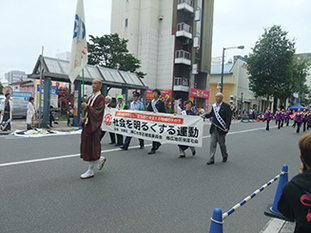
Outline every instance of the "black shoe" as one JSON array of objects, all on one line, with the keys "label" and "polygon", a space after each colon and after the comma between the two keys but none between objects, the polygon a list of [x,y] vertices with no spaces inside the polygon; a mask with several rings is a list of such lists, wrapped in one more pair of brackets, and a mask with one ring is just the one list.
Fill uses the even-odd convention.
[{"label": "black shoe", "polygon": [[193,157],[194,156],[196,155],[196,151],[195,149],[192,153]]},{"label": "black shoe", "polygon": [[123,144],[115,144],[115,146],[123,146]]},{"label": "black shoe", "polygon": [[215,163],[214,161],[209,161],[205,164],[210,165],[211,165]]},{"label": "black shoe", "polygon": [[58,124],[58,122],[54,122],[54,124]]},{"label": "black shoe", "polygon": [[187,156],[183,155],[180,155],[179,158],[185,158]]},{"label": "black shoe", "polygon": [[156,153],[155,150],[152,150],[147,153],[149,154],[155,154]]},{"label": "black shoe", "polygon": [[120,149],[124,150],[128,150],[129,149],[123,146],[121,146]]},{"label": "black shoe", "polygon": [[226,162],[228,158],[226,157],[224,157],[222,161],[222,162]]},{"label": "black shoe", "polygon": [[115,144],[115,142],[110,142],[109,145]]},{"label": "black shoe", "polygon": [[139,149],[144,149],[144,145],[141,145]]}]

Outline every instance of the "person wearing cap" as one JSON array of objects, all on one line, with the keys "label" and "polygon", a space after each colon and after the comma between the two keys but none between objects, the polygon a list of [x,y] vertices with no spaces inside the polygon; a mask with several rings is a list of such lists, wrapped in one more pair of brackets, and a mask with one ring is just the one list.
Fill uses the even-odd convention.
[{"label": "person wearing cap", "polygon": [[[118,95],[117,98],[117,103],[116,108],[119,110],[127,109],[127,107],[125,103],[123,101],[124,98],[123,95]],[[116,134],[117,138],[117,144],[116,142],[115,146],[122,146],[123,144],[123,135],[121,134]]]},{"label": "person wearing cap", "polygon": [[[142,111],[144,110],[144,106],[142,102],[139,100],[140,96],[140,93],[136,91],[134,91],[133,94],[133,100],[130,105],[130,110],[138,111]],[[132,137],[127,136],[125,139],[124,143],[120,148],[124,150],[127,150],[129,146],[130,142],[132,138]],[[143,149],[144,147],[144,141],[143,139],[139,139],[140,149]]]},{"label": "person wearing cap", "polygon": [[[148,106],[147,109],[147,111],[150,111],[156,113],[160,112],[162,113],[166,113],[166,109],[164,103],[164,102],[159,99],[161,93],[159,89],[154,89],[152,93],[153,93],[153,98],[154,98]],[[149,153],[147,154],[155,154],[156,150],[161,146],[161,143],[159,142],[153,141],[152,143],[152,147]]]}]

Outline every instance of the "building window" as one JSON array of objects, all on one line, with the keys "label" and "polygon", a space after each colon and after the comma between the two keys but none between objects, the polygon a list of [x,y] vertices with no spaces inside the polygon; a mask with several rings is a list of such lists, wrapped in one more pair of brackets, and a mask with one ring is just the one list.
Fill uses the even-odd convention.
[{"label": "building window", "polygon": [[125,27],[128,27],[128,18],[126,18],[125,21]]}]

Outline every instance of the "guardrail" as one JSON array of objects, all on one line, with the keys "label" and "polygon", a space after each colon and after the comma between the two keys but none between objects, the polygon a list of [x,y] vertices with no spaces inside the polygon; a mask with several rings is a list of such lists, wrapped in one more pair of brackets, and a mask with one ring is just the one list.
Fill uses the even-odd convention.
[{"label": "guardrail", "polygon": [[283,219],[288,220],[281,214],[277,208],[277,205],[281,195],[284,184],[288,182],[288,166],[284,165],[280,174],[279,174],[272,179],[261,187],[245,198],[240,202],[233,206],[233,207],[223,214],[222,215],[222,210],[219,208],[215,208],[213,213],[213,217],[211,219],[211,224],[209,233],[222,233],[223,231],[223,224],[225,219],[253,198],[260,193],[274,182],[279,179],[279,183],[277,189],[273,204],[270,208],[268,205],[268,209],[265,212],[266,215]]}]

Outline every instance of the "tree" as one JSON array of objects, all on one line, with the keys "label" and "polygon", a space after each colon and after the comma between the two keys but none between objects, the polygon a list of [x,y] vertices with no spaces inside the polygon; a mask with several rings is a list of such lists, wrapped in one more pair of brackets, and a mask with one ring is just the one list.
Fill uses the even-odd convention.
[{"label": "tree", "polygon": [[146,74],[137,70],[141,67],[140,61],[131,54],[129,52],[127,48],[127,44],[128,40],[120,38],[116,32],[115,34],[105,35],[101,37],[90,35],[90,44],[88,41],[88,64],[93,65],[97,65],[105,67],[127,71],[134,72],[142,79]]},{"label": "tree", "polygon": [[249,86],[251,90],[255,92],[257,96],[265,96],[269,102],[270,96],[276,97],[281,96],[284,91],[290,91],[291,94],[295,93],[285,87],[291,83],[292,75],[293,60],[295,52],[295,42],[286,38],[288,32],[282,30],[280,26],[274,25],[269,29],[265,29],[263,34],[255,44],[255,46],[252,50],[247,59],[248,64],[249,82],[250,80]]},{"label": "tree", "polygon": [[2,93],[3,86],[1,82],[0,83],[0,93]]},{"label": "tree", "polygon": [[286,99],[289,98],[293,97],[294,92],[295,93],[299,93],[301,95],[308,93],[309,93],[308,87],[306,84],[306,78],[308,74],[308,66],[309,68],[308,60],[298,55],[294,55],[292,62],[290,65],[290,75],[288,79],[284,80],[282,84],[280,84],[275,95],[275,97],[279,98],[281,102],[281,103],[285,103]]}]

